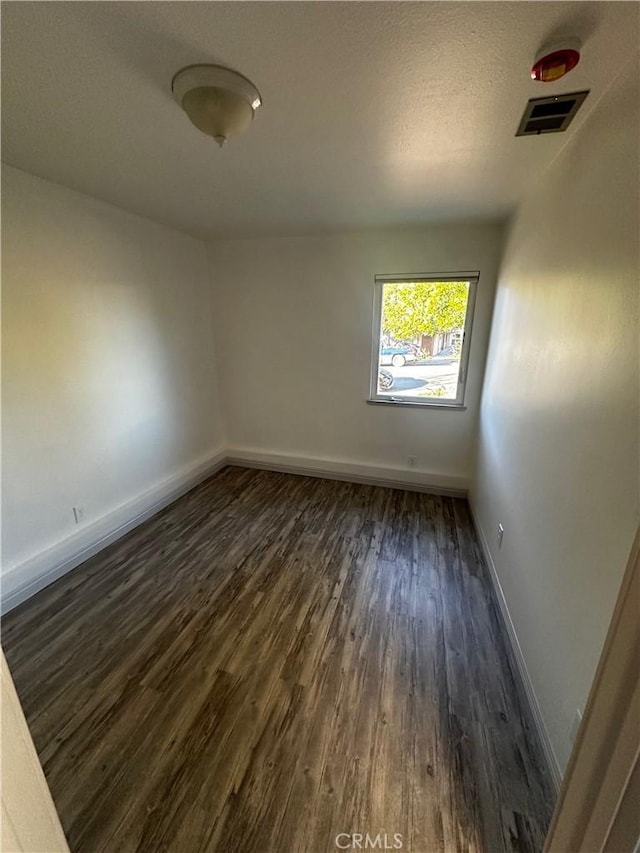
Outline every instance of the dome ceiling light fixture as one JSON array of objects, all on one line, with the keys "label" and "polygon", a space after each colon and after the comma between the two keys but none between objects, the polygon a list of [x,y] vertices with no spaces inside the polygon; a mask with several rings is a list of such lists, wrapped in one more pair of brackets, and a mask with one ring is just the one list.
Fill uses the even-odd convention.
[{"label": "dome ceiling light fixture", "polygon": [[221,148],[228,139],[243,132],[252,122],[255,112],[262,104],[261,95],[252,82],[242,75],[223,66],[207,64],[185,66],[174,75],[171,86],[174,97],[187,114],[192,123],[202,132],[213,137]]}]

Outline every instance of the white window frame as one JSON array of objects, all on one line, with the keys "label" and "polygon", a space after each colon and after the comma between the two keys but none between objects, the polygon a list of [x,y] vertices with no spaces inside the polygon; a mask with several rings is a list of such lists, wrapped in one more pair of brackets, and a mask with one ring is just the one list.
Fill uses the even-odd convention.
[{"label": "white window frame", "polygon": [[[405,405],[416,407],[464,409],[465,394],[467,385],[469,358],[478,281],[480,275],[479,271],[460,272],[375,275],[374,294],[371,361],[370,394],[367,402],[378,404]],[[396,283],[417,283],[430,281],[441,282],[469,281],[469,291],[465,319],[457,392],[456,398],[447,399],[404,396],[394,397],[380,394],[378,387],[378,381],[383,289],[385,284]]]}]

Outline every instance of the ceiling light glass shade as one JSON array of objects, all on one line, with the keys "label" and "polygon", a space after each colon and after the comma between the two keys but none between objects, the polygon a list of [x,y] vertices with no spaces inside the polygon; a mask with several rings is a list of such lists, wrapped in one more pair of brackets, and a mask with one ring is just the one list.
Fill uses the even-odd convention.
[{"label": "ceiling light glass shade", "polygon": [[175,75],[172,82],[172,90],[175,98],[185,111],[194,125],[204,133],[214,138],[221,146],[230,138],[244,131],[251,124],[255,111],[263,103],[260,94],[250,80],[235,72],[220,66],[208,65],[195,65],[184,68]]}]

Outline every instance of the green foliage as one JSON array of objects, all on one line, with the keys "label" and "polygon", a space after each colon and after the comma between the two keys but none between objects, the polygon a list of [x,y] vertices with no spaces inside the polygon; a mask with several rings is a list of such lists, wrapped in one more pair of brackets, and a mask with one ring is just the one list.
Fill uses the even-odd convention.
[{"label": "green foliage", "polygon": [[411,340],[423,334],[428,335],[447,332],[463,327],[464,323],[468,294],[468,282],[429,282],[407,283],[390,283],[384,286],[383,300],[382,331],[397,340]]}]

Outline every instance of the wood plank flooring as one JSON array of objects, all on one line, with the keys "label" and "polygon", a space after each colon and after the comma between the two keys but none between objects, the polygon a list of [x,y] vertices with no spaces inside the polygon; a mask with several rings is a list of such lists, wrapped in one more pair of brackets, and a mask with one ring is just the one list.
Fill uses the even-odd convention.
[{"label": "wood plank flooring", "polygon": [[[174,853],[334,853],[338,834],[368,833],[383,849],[402,836],[402,850],[410,853],[540,851],[553,804],[537,739],[517,683],[465,501],[437,496],[260,471],[228,468],[6,616],[3,621],[3,646],[72,851],[170,851]],[[339,845],[354,844],[354,837],[339,836]]]}]

